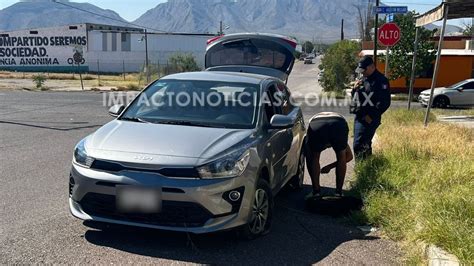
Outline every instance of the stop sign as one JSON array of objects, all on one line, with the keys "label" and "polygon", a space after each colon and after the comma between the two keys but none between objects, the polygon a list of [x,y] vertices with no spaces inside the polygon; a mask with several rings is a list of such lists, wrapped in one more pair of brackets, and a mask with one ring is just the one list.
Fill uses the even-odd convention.
[{"label": "stop sign", "polygon": [[400,28],[394,23],[386,23],[379,28],[378,33],[378,39],[379,43],[385,46],[393,46],[399,42],[401,35]]}]

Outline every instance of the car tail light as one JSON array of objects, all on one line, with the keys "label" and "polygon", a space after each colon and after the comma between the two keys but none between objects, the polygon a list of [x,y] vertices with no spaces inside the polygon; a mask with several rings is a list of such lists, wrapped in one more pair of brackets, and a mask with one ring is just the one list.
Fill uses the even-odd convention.
[{"label": "car tail light", "polygon": [[291,39],[283,38],[283,40],[290,44],[293,48],[296,48],[297,44],[297,42],[295,42],[295,41]]},{"label": "car tail light", "polygon": [[207,40],[207,45],[209,45],[216,41],[224,36],[225,35],[219,35],[221,36],[217,36]]}]

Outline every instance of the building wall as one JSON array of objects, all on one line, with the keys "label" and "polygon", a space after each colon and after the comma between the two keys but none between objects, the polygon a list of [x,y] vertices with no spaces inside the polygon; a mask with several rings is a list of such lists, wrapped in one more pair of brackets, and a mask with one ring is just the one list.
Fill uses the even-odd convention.
[{"label": "building wall", "polygon": [[[441,56],[440,65],[436,86],[437,87],[443,87],[452,85],[460,81],[474,77],[474,56]],[[431,88],[432,78],[417,78],[415,79],[414,90],[416,94],[423,90]],[[408,89],[405,83],[405,78],[402,78],[390,81],[391,91],[396,92],[407,93]],[[380,72],[384,72],[385,64],[380,62],[376,65]]]},{"label": "building wall", "polygon": [[[98,31],[88,31],[89,39],[87,58],[90,71],[113,72],[137,72],[143,69],[146,57],[145,48],[144,34],[138,33],[127,33],[127,40],[123,41],[121,32],[115,33],[117,37],[113,39],[114,32]],[[191,53],[195,57],[196,61],[202,69],[204,66],[204,60],[207,41],[212,36],[202,35],[182,35],[160,34],[151,34],[147,34],[148,42],[148,52],[149,64],[154,65],[166,65],[170,56],[177,53]],[[116,51],[112,51],[113,46],[117,48]],[[104,36],[106,40],[104,43]]]},{"label": "building wall", "polygon": [[[70,59],[76,50],[80,50],[87,54],[87,43],[86,28],[85,24],[79,24],[77,25],[72,25],[48,28],[23,30],[7,32],[0,32],[0,69],[6,70],[27,71],[49,71],[68,71],[77,70],[78,66],[70,64]],[[88,69],[87,63],[80,66],[84,70]]]}]

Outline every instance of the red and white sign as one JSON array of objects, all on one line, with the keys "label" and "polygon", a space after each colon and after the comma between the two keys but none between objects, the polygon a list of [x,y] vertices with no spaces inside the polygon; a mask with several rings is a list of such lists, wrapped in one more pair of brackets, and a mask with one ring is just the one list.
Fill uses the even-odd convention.
[{"label": "red and white sign", "polygon": [[386,23],[379,28],[378,33],[378,39],[379,43],[385,46],[393,46],[397,44],[401,37],[401,32],[399,27],[394,23]]}]

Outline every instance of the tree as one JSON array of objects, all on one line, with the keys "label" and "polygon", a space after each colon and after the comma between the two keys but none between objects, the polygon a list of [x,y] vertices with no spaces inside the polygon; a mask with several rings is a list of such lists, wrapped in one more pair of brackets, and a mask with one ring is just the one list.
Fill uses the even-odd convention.
[{"label": "tree", "polygon": [[[394,22],[400,27],[401,33],[401,38],[397,45],[391,47],[389,57],[390,75],[390,79],[393,80],[404,77],[407,88],[409,87],[412,68],[412,63],[416,30],[415,23],[415,16],[419,14],[412,12],[410,12],[404,15],[395,15]],[[430,39],[434,36],[434,31],[430,31],[420,26],[419,31],[418,45],[417,52],[417,62],[415,70],[415,76],[418,76],[421,72],[429,70],[433,64],[435,57],[435,43]],[[385,57],[378,57],[383,61],[385,61]]]},{"label": "tree", "polygon": [[352,76],[357,66],[358,58],[358,54],[360,50],[360,46],[357,42],[345,40],[336,43],[329,47],[324,56],[321,63],[320,68],[324,69],[324,74],[322,78],[322,85],[325,91],[330,91],[341,92],[345,89],[347,84],[351,81]]},{"label": "tree", "polygon": [[302,46],[303,52],[307,53],[311,53],[313,51],[314,47],[313,43],[309,41],[306,41]]},{"label": "tree", "polygon": [[468,24],[470,23],[464,23],[463,34],[465,36],[474,36],[474,28],[472,23]]},{"label": "tree", "polygon": [[329,44],[318,42],[320,43],[315,43],[314,48],[315,52],[321,53],[325,53],[328,49],[330,46]]},{"label": "tree", "polygon": [[374,19],[373,8],[375,5],[374,0],[368,0],[367,2],[367,6],[363,5],[353,5],[357,10],[359,34],[360,40],[364,41],[368,41],[372,40],[371,33],[371,29],[372,29],[374,25],[373,21]]}]

